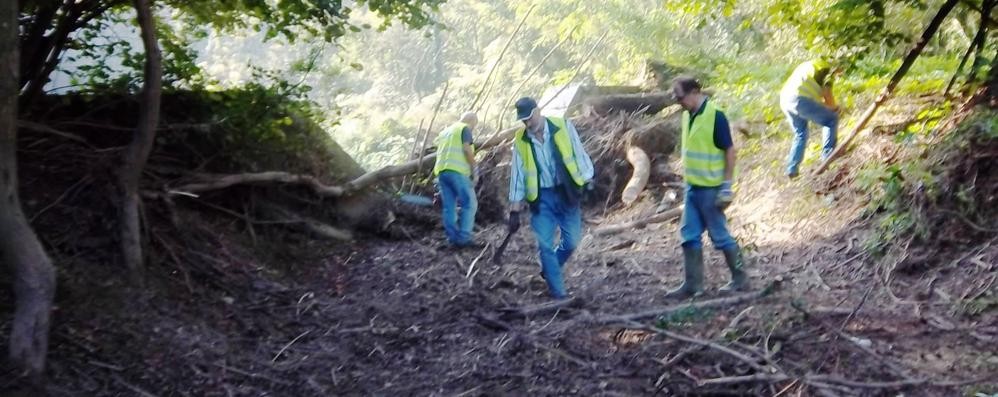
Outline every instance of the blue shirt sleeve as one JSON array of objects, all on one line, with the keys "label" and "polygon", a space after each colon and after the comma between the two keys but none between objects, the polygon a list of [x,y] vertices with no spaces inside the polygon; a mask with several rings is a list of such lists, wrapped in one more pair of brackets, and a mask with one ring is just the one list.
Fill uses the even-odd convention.
[{"label": "blue shirt sleeve", "polygon": [[594,165],[589,155],[586,151],[578,133],[577,130],[572,122],[566,119],[566,124],[573,147],[573,151],[575,154],[577,164],[580,173],[584,180],[588,182],[593,180],[594,176]]},{"label": "blue shirt sleeve", "polygon": [[714,135],[714,141],[715,147],[721,150],[727,150],[733,146],[733,142],[730,130],[729,122],[723,112],[718,111],[715,118]]},{"label": "blue shirt sleeve", "polygon": [[473,139],[471,130],[469,127],[465,127],[462,131],[462,142],[465,144],[473,144]]}]

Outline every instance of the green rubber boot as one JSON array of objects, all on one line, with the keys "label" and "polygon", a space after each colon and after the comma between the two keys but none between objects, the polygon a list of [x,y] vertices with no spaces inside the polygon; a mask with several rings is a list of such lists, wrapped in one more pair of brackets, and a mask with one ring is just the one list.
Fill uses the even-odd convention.
[{"label": "green rubber boot", "polygon": [[683,247],[684,261],[684,267],[685,279],[681,286],[675,289],[668,291],[665,296],[666,299],[683,299],[698,296],[703,293],[703,254],[702,249],[690,249]]},{"label": "green rubber boot", "polygon": [[750,290],[748,278],[744,269],[744,265],[740,251],[737,246],[723,251],[726,263],[731,273],[732,277],[730,282],[719,289],[720,292],[725,293]]}]

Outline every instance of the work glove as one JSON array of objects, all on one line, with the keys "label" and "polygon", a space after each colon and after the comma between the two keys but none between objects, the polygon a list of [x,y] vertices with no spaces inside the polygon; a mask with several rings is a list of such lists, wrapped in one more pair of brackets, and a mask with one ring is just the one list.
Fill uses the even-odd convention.
[{"label": "work glove", "polygon": [[520,215],[519,211],[510,211],[509,216],[507,222],[507,226],[509,231],[514,231],[519,229],[520,225]]},{"label": "work glove", "polygon": [[477,167],[473,169],[471,179],[474,186],[477,186],[477,184],[480,179],[480,175],[479,168],[478,169]]},{"label": "work glove", "polygon": [[716,204],[722,211],[726,209],[733,201],[734,195],[732,188],[732,181],[724,181],[720,186],[719,191],[717,197]]}]

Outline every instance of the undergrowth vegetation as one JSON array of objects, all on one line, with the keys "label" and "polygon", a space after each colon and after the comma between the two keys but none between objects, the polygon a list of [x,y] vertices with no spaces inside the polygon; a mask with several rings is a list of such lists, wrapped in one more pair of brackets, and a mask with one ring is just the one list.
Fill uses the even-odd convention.
[{"label": "undergrowth vegetation", "polygon": [[895,144],[904,146],[889,164],[869,163],[857,174],[857,186],[870,194],[871,199],[866,214],[876,220],[879,232],[868,243],[868,248],[875,252],[882,252],[887,244],[911,237],[922,243],[941,242],[962,243],[971,237],[996,230],[995,225],[988,224],[996,217],[995,206],[998,202],[998,179],[990,171],[997,165],[993,158],[998,148],[998,114],[993,110],[981,110],[969,115],[950,131],[942,131],[938,126],[945,120],[952,120],[960,115],[949,117],[949,106],[945,104],[937,108],[925,110],[917,116],[921,119],[898,133],[894,138]]}]

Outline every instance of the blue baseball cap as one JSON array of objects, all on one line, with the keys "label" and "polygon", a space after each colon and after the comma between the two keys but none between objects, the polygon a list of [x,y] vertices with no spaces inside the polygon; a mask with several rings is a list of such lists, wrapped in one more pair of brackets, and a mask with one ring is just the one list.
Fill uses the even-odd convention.
[{"label": "blue baseball cap", "polygon": [[515,106],[517,113],[517,119],[521,121],[528,119],[531,115],[534,110],[538,107],[536,102],[533,98],[527,97],[522,97],[515,102]]}]

